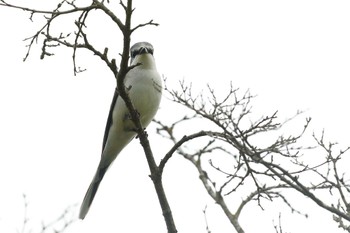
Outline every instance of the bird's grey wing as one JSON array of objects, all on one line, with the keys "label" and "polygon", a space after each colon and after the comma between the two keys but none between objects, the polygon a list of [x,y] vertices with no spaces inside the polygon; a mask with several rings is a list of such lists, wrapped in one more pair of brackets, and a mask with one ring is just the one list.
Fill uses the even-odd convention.
[{"label": "bird's grey wing", "polygon": [[110,129],[113,123],[113,111],[119,95],[118,96],[118,91],[116,87],[115,90],[114,95],[113,97],[108,116],[106,125],[104,135],[102,149],[102,154],[108,137],[108,136]]}]

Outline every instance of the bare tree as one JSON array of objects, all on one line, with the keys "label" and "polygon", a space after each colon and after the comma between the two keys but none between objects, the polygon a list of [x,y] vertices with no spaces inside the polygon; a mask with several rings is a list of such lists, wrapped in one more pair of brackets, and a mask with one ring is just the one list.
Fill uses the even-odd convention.
[{"label": "bare tree", "polygon": [[[136,130],[147,159],[150,170],[152,180],[161,206],[165,222],[169,233],[177,232],[170,207],[165,194],[162,181],[162,175],[163,169],[156,164],[146,133],[140,122],[138,114],[128,96],[124,83],[125,76],[127,72],[136,66],[128,66],[130,43],[132,33],[140,28],[151,25],[155,26],[159,25],[150,20],[149,22],[139,24],[133,28],[131,24],[131,19],[134,9],[132,5],[132,0],[127,0],[126,3],[120,0],[120,5],[124,10],[125,16],[124,21],[120,18],[108,7],[111,2],[102,0],[94,0],[88,5],[83,6],[77,5],[75,0],[63,0],[56,5],[55,9],[49,11],[30,8],[11,4],[3,0],[0,0],[0,6],[4,6],[19,9],[30,13],[30,17],[31,21],[36,13],[44,16],[46,20],[45,24],[32,36],[26,39],[28,50],[24,58],[26,60],[34,43],[42,39],[42,52],[40,58],[43,59],[47,56],[53,56],[51,50],[59,46],[64,46],[72,49],[73,53],[72,55],[74,67],[74,75],[85,70],[77,67],[76,54],[78,49],[84,49],[101,58],[109,68],[113,74],[116,80],[118,93],[125,102],[130,113],[130,117],[136,126]],[[109,58],[108,47],[101,51],[91,44],[85,31],[87,26],[87,18],[90,17],[90,13],[96,10],[101,11],[111,19],[122,33],[123,37],[123,50],[121,53],[121,59],[119,67],[117,67],[115,58]],[[65,15],[72,15],[76,16],[74,23],[76,27],[75,31],[66,34],[62,33],[55,34],[52,29],[53,22],[58,20]]]},{"label": "bare tree", "polygon": [[[71,48],[75,75],[85,70],[77,66],[76,55],[79,49],[84,49],[101,58],[116,78],[119,93],[126,103],[133,121],[137,127],[137,133],[146,155],[153,183],[162,209],[168,232],[177,232],[171,210],[163,188],[162,175],[167,163],[175,153],[181,155],[192,164],[197,171],[200,179],[208,194],[221,208],[236,231],[240,233],[245,232],[239,221],[243,209],[250,203],[254,202],[263,209],[267,202],[279,199],[295,213],[303,214],[294,207],[290,194],[296,192],[333,214],[333,220],[346,231],[350,232],[350,204],[349,200],[350,186],[347,175],[340,169],[339,165],[349,148],[339,149],[335,143],[327,142],[323,133],[319,135],[313,134],[313,145],[303,145],[303,140],[308,130],[311,118],[306,118],[296,134],[284,133],[285,126],[301,116],[301,112],[282,122],[278,117],[278,111],[261,117],[254,117],[251,103],[254,98],[249,91],[242,92],[231,85],[226,95],[221,98],[209,85],[205,93],[194,94],[191,85],[181,82],[178,90],[166,89],[170,99],[188,109],[187,115],[182,116],[175,122],[168,122],[164,119],[155,121],[158,125],[158,133],[172,141],[173,145],[158,165],[155,161],[146,134],[139,121],[138,115],[129,99],[123,83],[126,73],[134,67],[128,66],[130,38],[134,31],[146,26],[157,26],[152,20],[132,27],[131,22],[133,11],[132,0],[119,2],[125,13],[125,20],[120,19],[109,7],[110,1],[96,0],[85,6],[76,5],[75,1],[62,0],[52,11],[41,10],[18,6],[0,0],[0,5],[20,9],[30,13],[30,20],[36,14],[43,14],[47,22],[32,36],[28,38],[28,51],[24,59],[28,57],[32,47],[37,40],[42,41],[41,58],[53,55],[53,50],[60,45]],[[93,10],[101,11],[111,19],[123,34],[123,49],[119,66],[116,63],[116,58],[111,58],[107,45],[103,51],[98,50],[90,41],[86,28],[87,20]],[[52,33],[53,22],[65,15],[75,15],[75,31],[68,33]],[[190,134],[181,127],[189,121],[203,125],[202,129]],[[243,200],[234,208],[227,202],[231,197],[239,197]],[[307,159],[309,153],[317,154],[316,159],[311,162]],[[279,220],[279,226],[274,226],[276,232],[284,232]],[[211,231],[207,223],[207,232]],[[180,133],[186,131],[186,136]]]},{"label": "bare tree", "polygon": [[[293,192],[301,193],[305,198],[314,202],[320,207],[332,213],[334,219],[340,227],[349,232],[350,210],[350,204],[349,200],[350,188],[349,180],[345,173],[338,168],[349,147],[342,150],[335,148],[336,143],[325,142],[324,132],[319,136],[312,134],[314,145],[303,146],[303,140],[312,118],[305,118],[305,124],[300,126],[299,133],[293,135],[283,132],[286,125],[302,115],[302,111],[282,122],[277,118],[277,112],[254,119],[251,102],[254,98],[249,91],[243,93],[232,86],[221,99],[209,85],[206,93],[194,94],[190,85],[180,81],[179,91],[166,88],[171,100],[185,107],[190,111],[176,122],[164,123],[164,121],[156,121],[159,126],[158,133],[172,141],[174,145],[165,157],[164,163],[176,152],[192,163],[197,170],[201,181],[210,197],[219,205],[237,232],[241,233],[245,232],[239,222],[239,218],[243,209],[248,203],[255,202],[263,209],[263,200],[273,201],[280,198],[293,213],[303,214],[294,207],[289,194]],[[200,131],[178,137],[176,133],[187,131],[182,127],[188,120],[204,126]],[[244,197],[238,207],[233,208],[226,202],[233,197],[237,200]],[[277,232],[282,232],[282,227],[274,225]],[[199,144],[194,141],[199,138],[206,139]],[[312,163],[308,158],[308,154],[312,154]]]}]

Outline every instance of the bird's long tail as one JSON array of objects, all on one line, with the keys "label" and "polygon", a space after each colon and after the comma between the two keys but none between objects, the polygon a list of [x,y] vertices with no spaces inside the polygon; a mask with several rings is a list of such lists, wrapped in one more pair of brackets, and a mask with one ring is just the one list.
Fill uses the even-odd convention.
[{"label": "bird's long tail", "polygon": [[89,210],[90,207],[97,191],[101,181],[105,174],[107,170],[108,166],[102,168],[99,166],[93,179],[86,193],[80,209],[79,217],[80,219],[84,219]]}]

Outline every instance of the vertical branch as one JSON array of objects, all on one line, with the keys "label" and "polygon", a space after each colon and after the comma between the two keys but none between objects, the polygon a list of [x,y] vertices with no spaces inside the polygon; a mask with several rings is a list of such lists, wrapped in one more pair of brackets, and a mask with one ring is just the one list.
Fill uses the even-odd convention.
[{"label": "vertical branch", "polygon": [[155,162],[153,154],[147,136],[147,134],[143,128],[140,121],[139,116],[132,103],[129,97],[124,84],[125,77],[127,73],[132,67],[128,66],[130,42],[130,36],[132,32],[131,27],[131,18],[133,10],[132,7],[132,0],[128,0],[126,7],[121,1],[121,5],[123,6],[126,13],[126,17],[124,27],[121,28],[124,38],[124,43],[121,63],[120,64],[120,69],[117,75],[117,83],[119,94],[124,101],[129,111],[131,119],[135,125],[137,130],[138,135],[141,144],[144,150],[148,164],[150,169],[152,181],[154,185],[162,210],[163,215],[167,226],[168,233],[176,233],[177,231],[170,207],[166,197],[162,182],[162,173]]},{"label": "vertical branch", "polygon": [[23,223],[21,233],[25,233],[26,228],[28,221],[28,203],[27,198],[25,194],[23,194],[24,210]]}]

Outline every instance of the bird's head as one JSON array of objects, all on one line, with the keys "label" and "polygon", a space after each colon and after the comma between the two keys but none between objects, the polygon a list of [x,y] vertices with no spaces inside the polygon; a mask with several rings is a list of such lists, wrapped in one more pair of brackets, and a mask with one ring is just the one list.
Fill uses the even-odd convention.
[{"label": "bird's head", "polygon": [[154,63],[153,53],[154,51],[153,47],[150,43],[146,42],[137,42],[139,43],[135,43],[130,49],[130,53],[131,59],[130,61],[131,65],[135,65],[138,63],[142,63],[143,66],[147,66],[155,64]]}]

